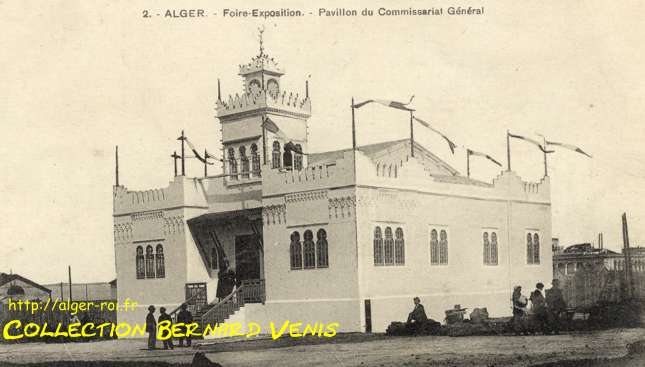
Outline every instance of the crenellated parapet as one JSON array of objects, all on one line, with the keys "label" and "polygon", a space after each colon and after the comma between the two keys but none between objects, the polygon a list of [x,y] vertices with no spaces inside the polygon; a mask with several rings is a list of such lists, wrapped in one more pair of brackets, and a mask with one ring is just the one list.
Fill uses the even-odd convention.
[{"label": "crenellated parapet", "polygon": [[260,90],[254,93],[246,93],[231,95],[225,100],[219,100],[216,102],[218,118],[223,119],[252,111],[259,112],[256,110],[290,114],[298,117],[307,118],[311,116],[311,102],[309,98],[293,92],[283,91],[281,93],[277,92],[273,94],[266,90]]},{"label": "crenellated parapet", "polygon": [[135,221],[157,219],[161,219],[163,215],[161,211],[171,209],[185,207],[207,207],[206,200],[202,189],[196,180],[180,176],[176,176],[174,180],[169,183],[168,187],[137,191],[132,191],[123,186],[115,186],[113,190],[113,212],[114,216],[132,215],[132,220]]}]

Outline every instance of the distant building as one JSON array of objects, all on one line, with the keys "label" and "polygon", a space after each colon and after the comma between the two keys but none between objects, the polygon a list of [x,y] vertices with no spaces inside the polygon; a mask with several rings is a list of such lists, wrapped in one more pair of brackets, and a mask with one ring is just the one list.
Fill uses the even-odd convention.
[{"label": "distant building", "polygon": [[26,300],[33,301],[38,300],[43,301],[49,299],[51,292],[49,288],[16,274],[0,273],[0,303],[8,303],[9,299],[18,300]]},{"label": "distant building", "polygon": [[[82,283],[72,283],[72,299],[75,301],[91,301],[95,302],[104,301],[116,301],[117,297],[116,281],[114,280],[110,282]],[[69,283],[52,283],[45,286],[51,289],[51,298],[56,299],[67,300],[70,295]]]},{"label": "distant building", "polygon": [[[625,261],[624,250],[620,253],[604,248],[596,247],[589,243],[570,245],[560,252],[553,255],[553,272],[555,279],[565,275],[572,275],[585,264],[602,265],[608,270],[623,270]],[[645,247],[634,247],[629,249],[633,266],[633,271],[640,272],[645,271]]]}]

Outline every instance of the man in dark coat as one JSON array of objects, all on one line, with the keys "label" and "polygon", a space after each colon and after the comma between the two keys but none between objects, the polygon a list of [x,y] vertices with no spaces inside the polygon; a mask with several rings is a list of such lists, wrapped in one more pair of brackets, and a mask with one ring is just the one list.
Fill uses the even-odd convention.
[{"label": "man in dark coat", "polygon": [[561,317],[563,312],[566,311],[566,303],[564,299],[562,291],[559,287],[559,280],[555,278],[552,282],[552,288],[546,291],[546,296],[545,298],[548,316],[549,329],[555,333],[555,334],[559,334],[561,326]]},{"label": "man in dark coat", "polygon": [[412,331],[416,334],[420,332],[420,330],[428,319],[423,306],[420,302],[420,297],[414,297],[413,301],[414,305],[414,309],[410,312],[406,323],[406,327],[411,331]]},{"label": "man in dark coat", "polygon": [[545,299],[542,293],[544,287],[543,283],[536,283],[536,290],[533,291],[530,296],[530,300],[532,305],[532,311],[534,315],[536,327],[537,331],[546,332],[547,314]]},{"label": "man in dark coat", "polygon": [[[187,304],[183,303],[179,312],[177,316],[177,323],[183,323],[186,325],[193,323],[193,317],[191,313],[187,308]],[[179,347],[183,347],[184,340],[186,340],[186,346],[189,347],[191,346],[191,337],[189,336],[179,337]],[[187,326],[183,326],[181,330],[184,334],[187,332]]]},{"label": "man in dark coat", "polygon": [[216,297],[220,300],[226,297],[230,292],[230,290],[227,294],[228,288],[228,277],[229,263],[227,259],[224,259],[220,267],[218,274],[218,281],[216,293]]},{"label": "man in dark coat", "polygon": [[148,350],[152,350],[156,348],[156,327],[157,329],[156,320],[154,314],[155,308],[152,304],[148,308],[149,312],[146,318],[146,331],[148,334]]},{"label": "man in dark coat", "polygon": [[[160,307],[160,315],[158,319],[159,324],[160,323],[166,321],[169,323],[168,328],[171,329],[170,323],[171,325],[172,320],[171,316],[166,313],[166,311],[165,307]],[[171,337],[165,340],[163,340],[163,349],[174,349],[174,346],[172,340],[172,335]]]}]

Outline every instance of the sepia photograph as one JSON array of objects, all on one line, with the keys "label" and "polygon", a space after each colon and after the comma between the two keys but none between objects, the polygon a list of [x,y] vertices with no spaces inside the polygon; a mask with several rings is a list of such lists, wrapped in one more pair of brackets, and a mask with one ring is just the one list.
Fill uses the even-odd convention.
[{"label": "sepia photograph", "polygon": [[461,1],[213,1],[0,0],[0,119],[6,139],[1,145],[0,306],[0,367],[56,367],[431,366],[632,367],[645,365],[645,109],[644,31],[639,3],[584,0],[567,2]]}]

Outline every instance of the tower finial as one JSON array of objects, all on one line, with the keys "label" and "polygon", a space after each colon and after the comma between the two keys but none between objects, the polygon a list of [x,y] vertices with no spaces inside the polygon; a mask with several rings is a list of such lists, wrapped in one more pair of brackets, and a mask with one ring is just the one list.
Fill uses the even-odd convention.
[{"label": "tower finial", "polygon": [[259,56],[263,56],[264,55],[263,38],[263,34],[265,30],[265,26],[263,24],[261,28],[259,26],[258,28],[259,36],[258,34],[259,40]]}]

